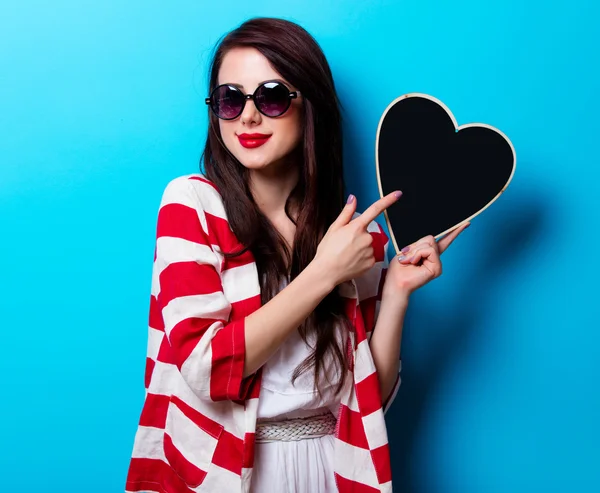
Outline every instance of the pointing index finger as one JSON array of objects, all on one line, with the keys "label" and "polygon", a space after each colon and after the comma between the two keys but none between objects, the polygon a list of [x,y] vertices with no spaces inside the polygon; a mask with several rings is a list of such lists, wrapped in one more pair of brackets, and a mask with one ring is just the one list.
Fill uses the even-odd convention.
[{"label": "pointing index finger", "polygon": [[354,221],[367,228],[369,224],[376,219],[376,217],[393,204],[401,197],[402,193],[401,191],[397,191],[391,193],[375,202],[368,208],[358,217]]}]

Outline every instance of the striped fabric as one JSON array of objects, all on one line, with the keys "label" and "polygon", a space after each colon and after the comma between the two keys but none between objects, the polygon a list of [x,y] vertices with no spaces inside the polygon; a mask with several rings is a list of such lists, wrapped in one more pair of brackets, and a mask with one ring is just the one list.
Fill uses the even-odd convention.
[{"label": "striped fabric", "polygon": [[[126,484],[126,492],[190,493],[195,492],[248,492],[250,488],[261,370],[244,379],[243,373],[245,353],[244,318],[260,307],[260,289],[256,265],[250,251],[234,259],[225,259],[223,252],[239,250],[240,245],[229,227],[221,197],[215,186],[199,173],[175,178],[166,186],[159,210],[151,292],[145,381],[146,395],[134,443]],[[370,224],[377,264],[362,277],[343,284],[339,288],[346,301],[347,314],[355,327],[349,338],[350,377],[344,389],[337,419],[334,462],[338,491],[359,493],[392,492],[391,471],[384,413],[389,408],[400,384],[399,375],[391,398],[382,405],[377,376],[369,347],[369,338],[376,320],[387,263],[386,255],[388,240],[378,223]]]}]

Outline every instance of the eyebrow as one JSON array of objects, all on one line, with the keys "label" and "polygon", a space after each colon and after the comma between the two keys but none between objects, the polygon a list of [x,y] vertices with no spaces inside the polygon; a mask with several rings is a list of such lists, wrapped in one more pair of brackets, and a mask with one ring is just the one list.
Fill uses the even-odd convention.
[{"label": "eyebrow", "polygon": [[[285,81],[281,79],[276,78],[272,79],[267,79],[258,83],[257,86],[259,86],[267,82],[278,82],[285,85],[289,85],[290,84]],[[225,84],[230,85],[236,87],[240,89],[244,89],[244,86],[241,84],[229,82],[226,82],[222,84]]]}]

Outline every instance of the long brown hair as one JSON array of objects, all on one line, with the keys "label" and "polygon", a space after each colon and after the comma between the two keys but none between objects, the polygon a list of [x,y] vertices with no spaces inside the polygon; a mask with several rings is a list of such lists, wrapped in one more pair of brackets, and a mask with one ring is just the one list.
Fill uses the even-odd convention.
[{"label": "long brown hair", "polygon": [[[253,18],[229,33],[217,44],[210,67],[209,91],[216,87],[219,70],[225,55],[230,49],[238,47],[253,47],[264,55],[277,72],[301,93],[304,128],[303,140],[296,151],[299,155],[300,168],[298,184],[287,199],[285,212],[296,225],[294,244],[291,250],[278,232],[258,208],[250,193],[247,170],[227,149],[222,141],[217,118],[210,112],[209,129],[203,155],[205,174],[220,190],[230,225],[239,242],[253,253],[257,266],[261,288],[261,298],[263,305],[277,294],[282,279],[293,280],[314,258],[318,245],[329,226],[339,214],[344,204],[344,182],[343,177],[341,115],[331,70],[319,45],[307,31],[293,22],[274,18]],[[313,352],[294,372],[293,381],[302,373],[315,366],[315,386],[323,369],[323,357],[330,350],[334,356],[334,361],[343,378],[347,367],[345,350],[337,345],[333,328],[336,323],[347,324],[343,300],[335,289],[318,306],[299,328],[304,342],[310,332],[316,333],[316,345]],[[337,383],[336,393],[341,390],[344,382],[341,378]],[[290,212],[293,203],[298,216],[294,218]],[[227,252],[232,256],[243,252]],[[325,376],[332,384],[330,376]]]}]

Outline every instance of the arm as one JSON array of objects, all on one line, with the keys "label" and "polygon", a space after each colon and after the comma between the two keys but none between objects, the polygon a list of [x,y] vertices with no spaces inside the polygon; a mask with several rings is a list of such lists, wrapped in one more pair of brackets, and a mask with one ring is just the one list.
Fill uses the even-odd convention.
[{"label": "arm", "polygon": [[380,383],[380,389],[385,412],[390,406],[400,384],[400,376],[401,364],[400,360],[403,326],[406,310],[408,306],[408,298],[391,299],[384,296],[381,301],[381,305],[375,329],[370,341],[370,347]]},{"label": "arm", "polygon": [[312,263],[285,288],[261,308],[246,318],[246,354],[244,375],[252,374],[270,358],[289,335],[293,331],[301,324],[334,287],[326,281],[324,276],[317,272]]},{"label": "arm", "polygon": [[[229,320],[233,302],[225,298],[220,273],[219,258],[211,247],[206,216],[195,187],[210,186],[200,183],[192,184],[186,179],[175,179],[165,190],[158,217],[155,269],[157,303],[163,317],[166,335],[170,344],[172,358],[189,386],[200,397],[213,400],[244,399],[249,386],[246,377],[255,373],[275,351],[291,331],[295,329],[334,287],[314,266],[308,268],[269,302],[244,319]],[[243,299],[259,296],[259,286],[243,286],[238,289],[244,293]]]},{"label": "arm", "polygon": [[380,283],[381,301],[381,307],[375,330],[371,339],[371,348],[380,381],[382,397],[384,401],[384,411],[388,410],[400,384],[399,376],[394,380],[396,369],[401,370],[398,363],[404,320],[410,294],[441,275],[442,271],[440,256],[456,238],[470,223],[466,223],[448,234],[438,242],[431,234],[404,248],[404,259],[395,258],[392,265],[387,269],[385,282]]},{"label": "arm", "polygon": [[411,293],[441,275],[442,271],[440,256],[462,231],[468,227],[470,222],[460,226],[438,241],[431,235],[424,237],[403,249],[404,259],[395,258],[391,266],[386,260],[387,238],[380,227],[380,233],[386,240],[385,252],[380,256],[388,268],[382,270],[378,293],[378,297],[381,301],[379,317],[369,343],[379,378],[383,402],[384,412],[388,410],[397,392],[400,382],[399,374],[395,376],[401,369],[399,358],[404,319]]},{"label": "arm", "polygon": [[389,266],[387,255],[389,239],[378,224],[377,226],[378,232],[373,234],[379,238],[373,243],[382,245],[381,253],[377,254],[382,260],[382,266],[377,295],[378,305],[375,311],[375,325],[370,340],[370,347],[375,366],[377,371],[384,411],[388,410],[394,399],[401,382],[400,376],[401,368],[401,345],[404,320],[409,300],[409,296],[385,290],[385,279]]}]

